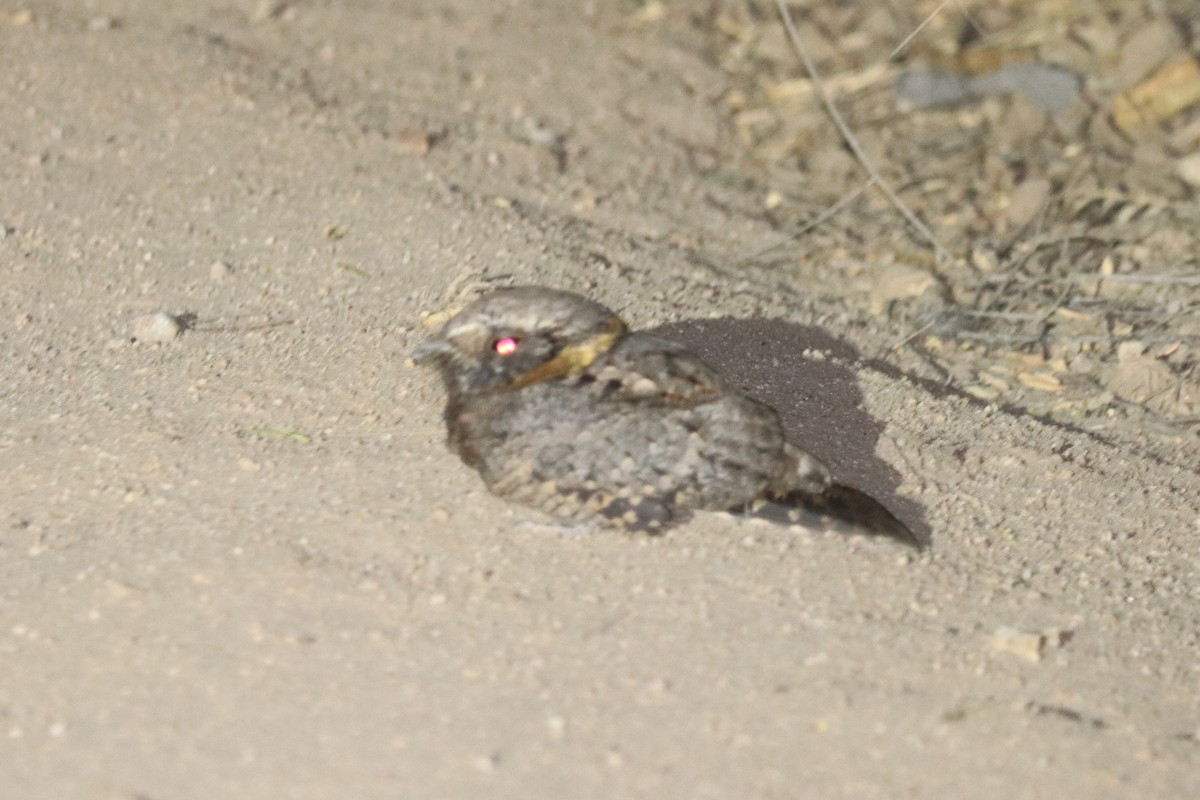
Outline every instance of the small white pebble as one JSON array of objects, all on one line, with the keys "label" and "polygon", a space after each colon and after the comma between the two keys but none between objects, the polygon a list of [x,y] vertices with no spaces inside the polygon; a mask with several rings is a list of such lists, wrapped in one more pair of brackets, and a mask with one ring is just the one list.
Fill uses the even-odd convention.
[{"label": "small white pebble", "polygon": [[1033,663],[1039,662],[1042,657],[1042,652],[1046,645],[1046,640],[1044,635],[1040,633],[1027,632],[1008,627],[999,627],[988,639],[988,645],[994,650],[1011,654]]},{"label": "small white pebble", "polygon": [[132,335],[138,342],[149,343],[160,343],[170,341],[178,337],[183,330],[183,326],[177,318],[163,311],[159,311],[153,314],[142,316],[134,320],[132,327]]},{"label": "small white pebble", "polygon": [[233,267],[228,263],[220,260],[213,263],[210,267],[209,274],[212,281],[219,283],[223,283],[232,279],[234,275]]},{"label": "small white pebble", "polygon": [[1200,153],[1195,153],[1181,158],[1176,165],[1177,172],[1182,179],[1190,185],[1194,187],[1200,186]]},{"label": "small white pebble", "polygon": [[485,773],[490,773],[495,771],[499,765],[501,759],[499,753],[491,753],[493,754],[479,756],[473,759],[473,765],[479,771]]},{"label": "small white pebble", "polygon": [[564,739],[566,728],[566,722],[564,718],[556,715],[548,716],[545,721],[548,733],[551,739],[558,741]]}]

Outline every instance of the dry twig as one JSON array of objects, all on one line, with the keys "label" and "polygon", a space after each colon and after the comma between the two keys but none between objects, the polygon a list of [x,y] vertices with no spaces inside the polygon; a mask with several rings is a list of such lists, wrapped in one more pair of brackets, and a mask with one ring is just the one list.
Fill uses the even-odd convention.
[{"label": "dry twig", "polygon": [[872,182],[876,183],[909,224],[921,234],[943,260],[953,260],[953,256],[940,242],[932,232],[903,201],[882,177],[843,118],[829,95],[816,67],[802,41],[784,0],[777,0],[777,7],[794,48],[809,74],[814,89],[847,145],[871,178]]}]

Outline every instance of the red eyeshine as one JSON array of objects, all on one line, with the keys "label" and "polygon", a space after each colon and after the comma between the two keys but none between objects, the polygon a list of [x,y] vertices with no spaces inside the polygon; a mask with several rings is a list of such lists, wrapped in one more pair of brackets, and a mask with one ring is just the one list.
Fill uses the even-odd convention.
[{"label": "red eyeshine", "polygon": [[518,347],[518,343],[516,339],[512,337],[503,337],[496,340],[493,344],[493,348],[496,353],[502,356],[506,356],[510,355],[516,351]]}]

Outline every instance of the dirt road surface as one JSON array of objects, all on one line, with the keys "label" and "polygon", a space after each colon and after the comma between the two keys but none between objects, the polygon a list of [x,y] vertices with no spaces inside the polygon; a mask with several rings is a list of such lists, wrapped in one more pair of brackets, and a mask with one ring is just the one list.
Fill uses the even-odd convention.
[{"label": "dirt road surface", "polygon": [[[769,168],[751,160],[732,129],[711,4],[540,2],[35,2],[0,8],[0,371],[0,794],[14,798],[735,798],[1185,798],[1200,794],[1200,482],[1195,434],[1147,435],[1065,422],[909,368],[909,322],[870,306],[882,269],[822,237],[791,242],[773,267],[738,261],[780,237]],[[707,514],[663,537],[562,536],[491,496],[443,445],[440,386],[406,356],[438,320],[489,285],[548,284],[597,297],[640,327],[669,325],[747,389],[780,408],[796,440],[884,499],[933,542],[921,555],[884,542],[824,537]],[[857,211],[920,250],[899,218],[878,198]]]}]

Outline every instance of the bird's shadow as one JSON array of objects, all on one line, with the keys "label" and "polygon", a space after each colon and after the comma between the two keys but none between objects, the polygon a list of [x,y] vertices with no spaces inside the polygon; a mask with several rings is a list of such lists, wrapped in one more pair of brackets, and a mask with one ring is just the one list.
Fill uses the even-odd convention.
[{"label": "bird's shadow", "polygon": [[777,409],[789,440],[827,464],[837,480],[864,491],[881,502],[927,546],[932,543],[922,504],[896,493],[903,476],[874,453],[884,424],[866,413],[853,365],[862,359],[856,348],[817,327],[800,325],[782,320],[720,318],[682,321],[657,327],[646,332],[683,344],[703,358],[730,383],[752,397]]}]

